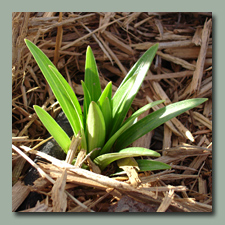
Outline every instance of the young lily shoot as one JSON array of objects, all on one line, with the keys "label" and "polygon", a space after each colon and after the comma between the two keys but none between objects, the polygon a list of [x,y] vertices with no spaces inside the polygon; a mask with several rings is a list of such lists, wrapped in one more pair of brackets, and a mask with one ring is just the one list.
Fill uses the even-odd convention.
[{"label": "young lily shoot", "polygon": [[[143,82],[158,49],[158,44],[154,45],[147,50],[134,65],[126,75],[114,94],[112,96],[112,82],[109,82],[102,91],[99,76],[99,75],[94,55],[90,46],[87,46],[84,79],[81,83],[83,89],[84,97],[82,108],[76,95],[68,83],[49,59],[37,46],[30,41],[26,39],[25,42],[37,63],[51,89],[67,118],[73,131],[75,137],[79,134],[81,137],[81,143],[77,150],[86,150],[86,154],[90,154],[90,158],[102,171],[111,163],[117,161],[117,165],[124,165],[125,162],[131,162],[134,159],[139,171],[148,171],[170,169],[169,165],[154,160],[155,157],[161,157],[158,152],[146,148],[129,146],[136,140],[169,120],[207,101],[207,98],[198,98],[185,100],[168,105],[154,112],[139,120],[137,120],[140,115],[146,111],[157,105],[162,104],[165,100],[159,100],[146,105],[134,112],[131,116],[127,118],[128,111]],[[42,108],[38,106],[34,106],[35,112],[43,124],[65,153],[68,153],[71,143],[71,139],[50,115]],[[154,159],[140,159],[147,156]],[[125,160],[129,158],[132,160]]]}]

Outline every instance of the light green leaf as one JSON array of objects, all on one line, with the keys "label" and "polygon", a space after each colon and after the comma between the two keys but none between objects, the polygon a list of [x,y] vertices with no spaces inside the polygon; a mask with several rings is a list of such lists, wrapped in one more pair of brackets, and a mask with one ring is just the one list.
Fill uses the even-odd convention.
[{"label": "light green leaf", "polygon": [[94,159],[94,163],[98,165],[101,170],[102,170],[108,165],[114,161],[116,161],[116,160],[128,157],[149,156],[154,157],[159,157],[160,155],[160,154],[152,150],[140,147],[131,147],[118,151],[120,152],[114,153],[109,153],[101,155]]},{"label": "light green leaf", "polygon": [[106,98],[110,99],[109,100],[110,106],[111,106],[112,90],[112,82],[110,81],[106,86],[101,95],[99,99],[98,100],[99,106],[103,106],[102,105]]},{"label": "light green leaf", "polygon": [[109,98],[107,96],[100,106],[104,119],[106,128],[106,137],[108,137],[110,129],[111,129],[112,115],[111,107]]},{"label": "light green leaf", "polygon": [[[56,86],[55,93],[56,97],[60,104],[72,127],[74,127],[76,134],[80,131],[81,127],[83,127],[83,121],[81,108],[77,98],[75,94],[69,85],[56,68],[50,65],[49,67],[53,72],[55,76],[55,82],[57,81],[57,83],[55,83],[58,87],[58,89]],[[55,85],[53,83],[49,85],[52,87]]]},{"label": "light green leaf", "polygon": [[[88,148],[88,152],[89,152],[96,148],[102,148],[103,144],[104,146],[105,138],[105,134],[106,134],[104,118],[100,109],[98,105],[93,100],[90,104],[88,113],[87,118],[87,125],[86,123],[87,129],[87,134]],[[96,151],[94,151],[91,156],[91,158],[95,158],[98,154],[98,152]]]},{"label": "light green leaf", "polygon": [[115,146],[115,150],[117,151],[129,145],[136,140],[157,127],[171,119],[201,104],[207,100],[207,98],[196,98],[194,99],[190,99],[171,104],[160,109],[150,114],[128,128],[118,139]]},{"label": "light green leaf", "polygon": [[34,109],[39,118],[48,131],[53,137],[59,145],[63,150],[66,154],[68,152],[71,142],[70,138],[68,136],[65,132],[58,124],[45,110],[38,106],[34,105]]},{"label": "light green leaf", "polygon": [[85,77],[84,81],[89,92],[91,97],[91,101],[93,101],[97,102],[101,94],[101,87],[100,83],[99,76],[95,59],[92,51],[90,46],[88,46],[87,49],[86,54],[85,73]]},{"label": "light green leaf", "polygon": [[121,127],[107,142],[102,149],[100,153],[100,154],[104,154],[110,152],[111,149],[113,145],[117,139],[121,134],[133,124],[137,117],[147,110],[154,106],[159,104],[163,102],[164,102],[164,100],[160,100],[148,104],[138,110],[129,117],[124,123]]},{"label": "light green leaf", "polygon": [[42,72],[53,92],[61,107],[69,121],[75,135],[77,135],[83,125],[83,121],[81,108],[77,98],[75,94],[67,82],[63,77],[58,71],[53,64],[43,52],[35,45],[30,41],[29,40],[25,40],[27,46],[34,57]]},{"label": "light green leaf", "polygon": [[[158,47],[157,43],[149,49],[145,53],[132,68],[131,70],[124,79],[120,86],[116,92],[113,98],[113,127],[111,133],[111,135],[115,133],[121,125],[135,97],[141,86],[149,68],[155,55]],[[121,99],[118,99],[118,95],[120,96],[119,92],[120,93],[121,89],[123,89],[126,84],[132,77],[136,77],[135,81],[131,87],[130,85],[127,90],[125,98]],[[114,107],[116,106],[116,112],[114,108]]]}]

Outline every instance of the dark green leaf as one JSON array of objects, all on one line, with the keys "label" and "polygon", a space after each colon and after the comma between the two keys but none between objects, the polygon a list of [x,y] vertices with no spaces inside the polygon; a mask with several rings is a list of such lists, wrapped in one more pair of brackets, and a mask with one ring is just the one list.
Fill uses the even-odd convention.
[{"label": "dark green leaf", "polygon": [[104,146],[100,153],[100,154],[104,154],[110,152],[111,149],[113,145],[117,139],[117,138],[121,136],[121,134],[133,124],[136,118],[144,112],[152,107],[161,103],[165,101],[164,100],[160,100],[148,104],[138,110],[129,117],[121,127],[107,142]]},{"label": "dark green leaf", "polygon": [[207,100],[206,98],[197,98],[195,99],[190,99],[171,104],[160,109],[150,114],[128,128],[118,139],[116,143],[115,150],[117,151],[120,149],[124,148],[129,145],[136,140],[157,127],[171,119],[201,104]]},{"label": "dark green leaf", "polygon": [[[145,53],[132,68],[125,78],[116,92],[113,98],[113,125],[112,129],[111,134],[112,135],[118,130],[124,120],[127,113],[135,97],[141,86],[149,68],[154,57],[158,47],[157,43],[149,49]],[[121,90],[123,90],[129,80],[135,77],[135,80],[129,87],[125,89],[126,91],[126,95],[125,96],[120,94]],[[120,98],[120,96],[122,97],[124,98]]]},{"label": "dark green leaf", "polygon": [[84,82],[82,80],[81,82],[84,94],[83,110],[84,122],[84,127],[86,124],[86,120],[89,107],[90,103],[91,103],[91,99],[90,94]]},{"label": "dark green leaf", "polygon": [[172,169],[170,168],[172,167],[167,164],[157,161],[145,159],[137,159],[136,161],[138,164],[138,166],[140,170],[140,172],[146,171],[163,170],[168,169]]},{"label": "dark green leaf", "polygon": [[110,102],[107,96],[100,106],[104,119],[106,128],[106,137],[108,137],[110,129],[111,129],[112,118],[112,114]]}]

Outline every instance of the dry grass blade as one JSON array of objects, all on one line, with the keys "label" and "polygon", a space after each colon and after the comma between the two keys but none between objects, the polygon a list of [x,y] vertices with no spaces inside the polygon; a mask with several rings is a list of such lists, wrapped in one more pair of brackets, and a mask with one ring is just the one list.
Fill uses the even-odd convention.
[{"label": "dry grass blade", "polygon": [[209,38],[211,31],[212,21],[210,20],[205,22],[204,27],[202,33],[201,48],[199,54],[198,60],[197,61],[196,68],[194,73],[192,82],[191,87],[190,93],[197,92],[195,91],[199,92],[201,83],[201,78],[202,80],[204,66],[207,49],[208,48]]},{"label": "dry grass blade", "polygon": [[78,154],[76,161],[74,165],[76,167],[81,167],[84,162],[86,158],[85,159],[86,154],[86,150],[83,149],[82,148]]},{"label": "dry grass blade", "polygon": [[168,54],[163,53],[160,51],[158,51],[157,54],[158,55],[164,59],[166,60],[182,66],[183,67],[189,70],[195,70],[196,66],[192,64],[191,64],[184,60],[177,57],[172,56]]},{"label": "dry grass blade", "polygon": [[166,195],[162,202],[160,206],[157,210],[157,212],[165,212],[168,208],[172,201],[174,196],[174,190],[169,190],[166,194]]},{"label": "dry grass blade", "polygon": [[66,45],[61,48],[61,50],[64,50],[70,47],[75,45],[75,44],[80,42],[82,40],[87,38],[93,34],[99,31],[101,31],[101,29],[103,29],[108,26],[120,20],[125,19],[125,16],[124,18],[120,18],[117,20],[113,21],[108,24],[105,24],[95,30],[88,34],[83,37],[80,38],[71,43]]},{"label": "dry grass blade", "polygon": [[[30,191],[29,187],[25,186],[21,181],[18,181],[12,188],[12,212],[15,212],[17,209],[22,203],[26,198],[30,192]],[[17,194],[20,193],[20,195]]]},{"label": "dry grass blade", "polygon": [[125,44],[116,37],[111,34],[110,32],[106,31],[104,31],[104,37],[106,40],[107,41],[111,44],[115,46],[122,51],[130,55],[133,55],[134,53],[131,47],[130,46]]},{"label": "dry grass blade", "polygon": [[[183,41],[176,41],[164,42],[160,42],[159,44],[159,48],[158,48],[159,50],[169,48],[176,48],[185,47],[189,47],[193,46],[193,44],[191,40],[185,40]],[[155,44],[152,42],[146,42],[142,43],[132,44],[131,46],[135,48],[136,49],[142,50],[146,50]]]},{"label": "dry grass blade", "polygon": [[72,138],[71,144],[67,154],[66,161],[69,164],[71,164],[78,150],[78,146],[79,147],[81,142],[81,138],[79,134],[77,136]]},{"label": "dry grass blade", "polygon": [[[102,45],[102,44],[98,39],[95,34],[92,34],[93,37],[99,45],[99,46],[109,59],[113,65],[113,63],[112,60],[110,56],[104,47],[104,45]],[[91,33],[91,30],[82,23],[80,22],[83,27],[90,33]]]},{"label": "dry grass blade", "polygon": [[106,43],[101,39],[104,46],[107,51],[111,56],[113,60],[114,58],[114,60],[122,72],[124,77],[127,73],[127,71],[122,64],[118,58],[115,54],[109,47],[110,46],[106,45]]},{"label": "dry grass blade", "polygon": [[12,185],[13,185],[18,182],[18,180],[22,173],[22,171],[26,161],[24,158],[20,157],[21,158],[18,158],[14,164],[14,166],[12,172]]},{"label": "dry grass blade", "polygon": [[[47,179],[53,184],[55,184],[55,180],[54,180],[48,175],[35,163],[28,157],[19,149],[16,146],[12,145],[13,150],[14,150],[30,163],[31,165],[37,169],[41,176]],[[85,208],[86,210],[86,206],[81,203],[67,192],[65,193],[71,198],[79,205]]]},{"label": "dry grass blade", "polygon": [[50,177],[32,160],[24,153],[18,148],[16,146],[12,145],[12,149],[15,151],[19,154],[34,167],[39,172],[41,176],[47,179],[52,183],[56,182]]},{"label": "dry grass blade", "polygon": [[[56,43],[54,55],[54,60],[53,62],[55,66],[58,62],[59,56],[59,51],[61,46],[63,33],[63,28],[62,26],[58,26],[57,29]],[[63,21],[62,20],[62,12],[60,12],[59,15],[59,22]]]},{"label": "dry grass blade", "polygon": [[183,71],[183,72],[167,73],[154,75],[146,76],[145,80],[151,80],[158,81],[162,79],[168,79],[175,78],[184,77],[191,76],[193,75],[193,71]]},{"label": "dry grass blade", "polygon": [[[75,174],[69,171],[67,173],[67,182],[70,183],[78,185],[83,185],[88,187],[92,187],[97,189],[104,190],[108,187],[99,183],[93,180],[88,179],[83,177],[84,176],[77,175],[73,175]],[[59,176],[60,178],[62,173],[62,169],[61,167],[57,167],[50,164],[51,165],[40,164],[39,162],[39,166],[47,173],[52,177],[55,179],[57,179]]]},{"label": "dry grass blade", "polygon": [[[114,180],[106,176],[105,176],[98,174],[79,168],[78,168],[66,163],[66,162],[61,161],[49,156],[46,156],[45,155],[47,154],[41,153],[41,154],[36,151],[34,150],[29,151],[35,153],[36,152],[38,156],[39,155],[45,156],[45,157],[45,158],[49,158],[47,159],[53,162],[52,163],[62,168],[68,168],[66,169],[82,177],[84,177],[93,181],[100,183],[100,184],[108,187],[112,187],[120,190],[124,192],[128,192],[130,195],[134,195],[136,194],[140,195],[141,194],[151,201],[155,202],[159,202],[159,200],[154,199],[152,193],[148,192],[144,190],[138,190],[125,183]],[[46,173],[41,170],[42,174],[44,173],[46,176]],[[47,180],[49,176],[47,174]]]},{"label": "dry grass blade", "polygon": [[43,203],[37,202],[36,206],[32,208],[25,210],[19,212],[52,212],[52,207],[48,207],[47,205]]},{"label": "dry grass blade", "polygon": [[[101,17],[100,20],[99,26],[103,25],[104,24],[108,24],[111,18],[112,19],[113,19],[115,15],[115,12],[108,12],[104,13],[104,18],[102,19]],[[107,27],[103,28],[100,32],[101,33],[103,33]]]},{"label": "dry grass blade", "polygon": [[[176,128],[171,121],[169,121],[165,123],[173,132],[175,134],[178,136],[183,136],[181,134]],[[149,103],[153,102],[153,100],[148,96],[146,96],[146,98]],[[155,106],[153,107],[154,111],[156,111],[161,108],[159,106]]]}]

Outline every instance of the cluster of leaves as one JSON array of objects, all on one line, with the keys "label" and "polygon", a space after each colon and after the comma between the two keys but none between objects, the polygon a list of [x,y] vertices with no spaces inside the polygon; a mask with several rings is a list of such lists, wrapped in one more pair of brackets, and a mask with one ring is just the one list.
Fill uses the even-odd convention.
[{"label": "cluster of leaves", "polygon": [[[144,112],[152,107],[164,102],[163,100],[153,102],[144,106],[132,114],[129,118],[125,119],[133,101],[144,79],[158,48],[158,44],[156,44],[146,51],[130,70],[112,97],[112,84],[110,81],[102,92],[101,88],[100,81],[95,59],[91,48],[87,46],[84,82],[82,80],[82,86],[84,94],[83,111],[74,92],[67,82],[54,65],[40,49],[29,40],[25,40],[27,46],[34,57],[66,116],[73,130],[75,137],[79,132],[81,135],[81,148],[85,149],[88,153],[97,148],[101,150],[91,152],[91,158],[95,164],[102,170],[113,161],[126,158],[142,156],[159,157],[160,154],[149,149],[138,147],[128,147],[131,143],[162,124],[188,110],[208,100],[204,98],[192,99],[182,101],[168,105],[150,114],[137,122],[137,118]],[[39,106],[34,106],[36,113],[46,128],[65,152],[67,153],[71,143],[71,139],[49,114]],[[143,160],[136,160],[140,171],[166,169],[171,168],[166,164],[150,160]]]}]

